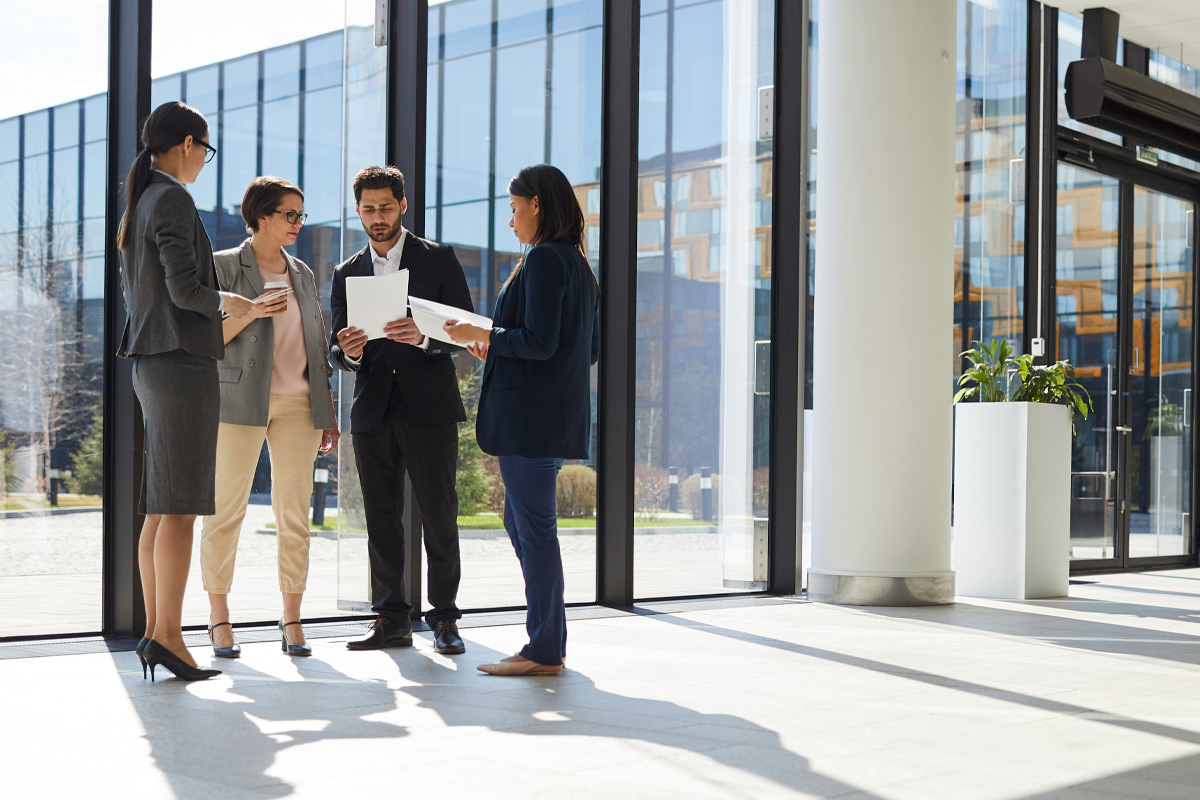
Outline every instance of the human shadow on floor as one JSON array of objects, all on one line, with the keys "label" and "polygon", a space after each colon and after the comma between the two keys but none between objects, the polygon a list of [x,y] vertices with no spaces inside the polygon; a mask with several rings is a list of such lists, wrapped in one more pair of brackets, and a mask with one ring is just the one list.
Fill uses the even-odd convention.
[{"label": "human shadow on floor", "polygon": [[[703,713],[669,701],[627,696],[601,690],[585,674],[569,669],[556,676],[522,678],[490,676],[481,673],[470,678],[490,682],[487,709],[461,702],[462,678],[453,682],[424,681],[398,689],[418,701],[419,707],[435,710],[448,726],[485,727],[493,731],[531,736],[590,736],[641,741],[699,755],[714,762],[772,782],[786,788],[821,797],[836,797],[852,794],[857,798],[880,800],[874,794],[812,770],[809,760],[784,747],[778,733],[734,715]],[[495,662],[509,655],[469,642],[469,659],[456,657],[458,669],[475,669],[475,663]],[[744,783],[732,788],[714,780],[713,790],[722,794],[735,787],[741,794],[748,790]],[[619,768],[610,777],[620,782]]]},{"label": "human shadow on floor", "polygon": [[857,668],[890,675],[898,679],[946,689],[950,689],[1060,714],[1070,714],[1108,725],[1200,745],[1200,732],[1125,716],[1110,710],[1099,709],[972,682],[899,664],[894,664],[817,647],[785,641],[669,615],[654,615],[652,619],[697,631]]},{"label": "human shadow on floor", "polygon": [[208,681],[190,683],[175,679],[161,666],[157,671],[157,682],[143,681],[135,653],[114,653],[112,658],[121,671],[132,704],[141,718],[155,763],[172,787],[175,798],[206,800],[221,795],[221,788],[256,789],[278,798],[291,794],[295,788],[283,776],[268,773],[283,752],[292,747],[332,739],[402,738],[408,735],[408,728],[364,717],[395,709],[396,693],[383,681],[366,681],[349,677],[315,655],[309,658],[300,680],[288,680],[256,670],[243,659],[229,660],[210,658],[203,647],[190,648],[200,665],[222,669],[224,674]]}]

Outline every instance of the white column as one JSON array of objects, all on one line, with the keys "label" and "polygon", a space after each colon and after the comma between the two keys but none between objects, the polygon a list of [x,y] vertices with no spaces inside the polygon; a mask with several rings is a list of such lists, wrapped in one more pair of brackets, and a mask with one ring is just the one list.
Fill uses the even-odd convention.
[{"label": "white column", "polygon": [[955,0],[840,0],[821,4],[818,81],[817,234],[815,285],[813,529],[809,595],[814,600],[865,605],[911,605],[953,602],[953,574],[950,568],[951,406],[956,43]]}]

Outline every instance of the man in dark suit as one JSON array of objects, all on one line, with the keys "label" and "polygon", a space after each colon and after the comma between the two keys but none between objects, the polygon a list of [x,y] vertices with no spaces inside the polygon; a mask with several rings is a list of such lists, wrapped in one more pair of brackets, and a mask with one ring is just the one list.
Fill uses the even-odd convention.
[{"label": "man in dark suit", "polygon": [[459,654],[465,649],[456,624],[461,615],[455,603],[461,574],[457,521],[458,502],[456,492],[457,424],[465,420],[450,345],[423,337],[405,308],[397,308],[397,319],[385,326],[386,337],[368,341],[366,331],[347,325],[346,278],[358,276],[380,276],[409,270],[409,294],[467,310],[474,310],[466,279],[452,249],[415,236],[402,227],[401,220],[407,208],[402,172],[393,166],[365,168],[356,175],[353,185],[357,212],[370,239],[369,245],[335,269],[332,290],[332,358],[343,369],[356,373],[350,428],[364,501],[372,579],[373,610],[378,615],[367,637],[347,643],[352,651],[412,645],[411,607],[401,592],[404,570],[403,477],[407,467],[423,525],[428,565],[428,596],[431,607],[426,616],[439,653]]}]

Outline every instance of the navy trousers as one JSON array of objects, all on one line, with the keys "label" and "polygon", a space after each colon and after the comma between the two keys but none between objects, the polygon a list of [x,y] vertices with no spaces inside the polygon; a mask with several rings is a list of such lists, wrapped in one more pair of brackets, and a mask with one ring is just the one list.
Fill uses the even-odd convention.
[{"label": "navy trousers", "polygon": [[526,587],[528,644],[520,651],[522,656],[543,664],[560,664],[565,657],[566,634],[563,567],[557,534],[556,477],[565,460],[553,458],[530,458],[519,456],[500,456],[498,460],[506,491],[504,523],[521,565]]}]

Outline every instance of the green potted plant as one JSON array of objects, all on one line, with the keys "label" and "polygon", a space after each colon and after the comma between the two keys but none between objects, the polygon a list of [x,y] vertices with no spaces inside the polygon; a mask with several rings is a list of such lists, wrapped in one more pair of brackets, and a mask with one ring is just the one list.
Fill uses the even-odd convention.
[{"label": "green potted plant", "polygon": [[953,555],[958,593],[966,595],[1023,599],[1063,596],[1067,594],[1070,516],[1070,441],[1077,416],[1084,419],[1092,409],[1091,400],[1068,361],[1038,366],[1031,355],[1014,355],[1006,339],[977,343],[961,356],[970,363],[959,380],[955,398]]}]

